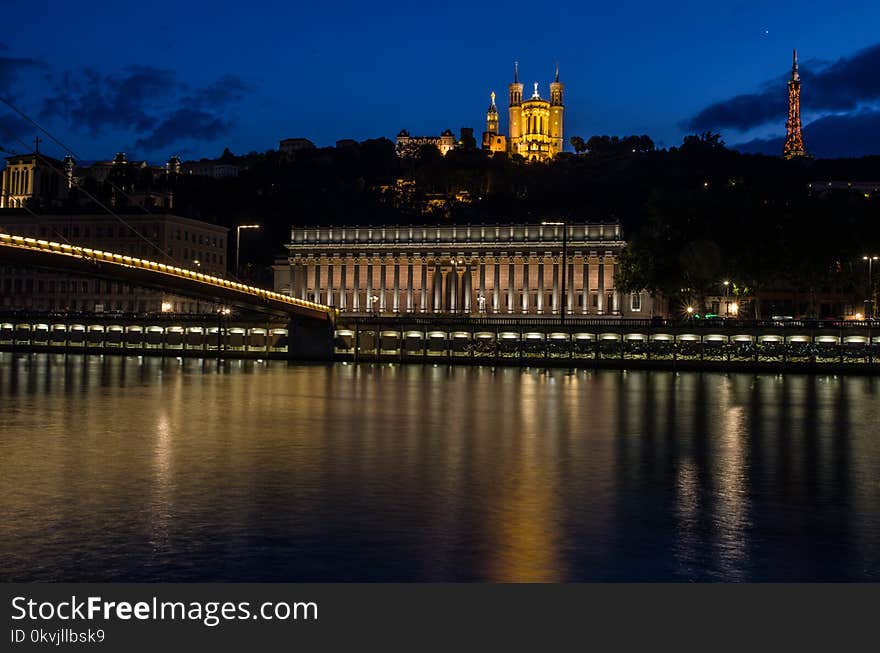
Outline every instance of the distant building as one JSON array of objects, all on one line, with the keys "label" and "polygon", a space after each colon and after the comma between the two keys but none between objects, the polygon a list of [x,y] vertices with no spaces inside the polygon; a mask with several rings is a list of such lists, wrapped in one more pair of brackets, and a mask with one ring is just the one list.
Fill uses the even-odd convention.
[{"label": "distant building", "polygon": [[[197,270],[207,274],[224,277],[227,269],[228,228],[171,214],[121,214],[122,221],[110,214],[71,214],[33,215],[24,211],[2,211],[0,217],[4,233],[83,246]],[[164,309],[179,312],[204,312],[213,310],[210,304],[159,291],[139,288],[123,283],[76,276],[64,273],[0,265],[0,308],[37,310],[157,312]]]},{"label": "distant building", "polygon": [[[619,224],[578,222],[567,226],[534,224],[372,226],[356,227],[292,228],[288,259],[275,264],[275,291],[334,306],[344,313],[424,314],[557,315],[564,309],[570,315],[644,317],[653,314],[649,293],[621,293],[615,286],[619,255],[625,244]],[[566,251],[566,266],[562,265],[562,251]],[[569,229],[564,243],[563,228]]]},{"label": "distant building", "polygon": [[72,184],[74,164],[71,158],[67,156],[63,162],[37,152],[6,157],[6,166],[2,171],[0,182],[0,209],[31,207],[48,207],[60,205],[67,197]]},{"label": "distant building", "polygon": [[198,161],[187,161],[180,165],[180,170],[182,174],[203,176],[219,179],[237,178],[239,175],[240,168],[235,157],[227,148],[218,159],[210,159],[204,158]]},{"label": "distant building", "polygon": [[880,196],[880,181],[850,181],[828,180],[826,181],[813,181],[808,185],[810,193],[819,196],[834,192],[851,192],[860,194],[867,198],[876,197]]},{"label": "distant building", "polygon": [[235,178],[239,176],[240,167],[234,163],[228,163],[207,159],[203,159],[199,161],[189,161],[181,163],[181,174],[211,177],[219,179],[228,178]]},{"label": "distant building", "polygon": [[411,136],[407,130],[403,129],[398,134],[396,138],[396,151],[399,156],[404,158],[417,156],[421,148],[426,145],[434,145],[440,152],[444,156],[456,146],[456,139],[454,134],[451,130],[447,129],[442,132],[440,136]]},{"label": "distant building", "polygon": [[349,147],[355,147],[359,144],[356,140],[350,139],[341,139],[336,141],[336,147],[337,149]]},{"label": "distant building", "polygon": [[310,150],[316,148],[315,144],[311,141],[305,138],[289,138],[280,141],[279,150],[280,151],[286,154],[291,154],[297,151],[304,150]]},{"label": "distant building", "polygon": [[490,104],[487,111],[486,122],[486,131],[483,132],[482,139],[482,149],[493,152],[507,152],[507,138],[503,135],[499,134],[499,122],[498,111],[495,102],[496,95],[494,91],[490,95]]}]

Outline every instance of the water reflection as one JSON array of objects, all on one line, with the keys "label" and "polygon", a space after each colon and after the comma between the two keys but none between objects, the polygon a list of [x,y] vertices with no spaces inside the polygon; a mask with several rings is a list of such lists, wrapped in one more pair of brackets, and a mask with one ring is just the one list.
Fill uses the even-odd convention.
[{"label": "water reflection", "polygon": [[871,377],[791,376],[388,365],[288,366],[280,363],[226,362],[169,359],[0,354],[0,462],[0,580],[437,580],[536,581],[595,580],[880,580],[880,485],[876,480],[880,451],[877,435],[878,380]]}]

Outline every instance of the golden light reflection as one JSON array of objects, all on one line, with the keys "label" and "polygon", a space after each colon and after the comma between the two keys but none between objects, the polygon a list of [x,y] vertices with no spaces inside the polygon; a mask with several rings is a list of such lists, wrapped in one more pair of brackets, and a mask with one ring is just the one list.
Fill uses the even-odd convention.
[{"label": "golden light reflection", "polygon": [[524,373],[520,375],[519,417],[522,426],[514,446],[504,451],[504,455],[497,461],[503,481],[496,485],[492,502],[487,515],[486,533],[493,542],[488,549],[492,553],[487,565],[487,582],[560,582],[566,578],[559,550],[562,535],[558,501],[560,495],[559,480],[546,460],[548,439],[556,437],[554,429],[538,424],[537,419],[541,413],[540,390],[541,378]]}]

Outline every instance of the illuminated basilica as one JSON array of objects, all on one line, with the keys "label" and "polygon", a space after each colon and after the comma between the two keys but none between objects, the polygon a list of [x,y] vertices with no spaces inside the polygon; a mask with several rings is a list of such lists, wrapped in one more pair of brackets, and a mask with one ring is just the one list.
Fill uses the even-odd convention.
[{"label": "illuminated basilica", "polygon": [[498,112],[493,91],[487,114],[486,130],[483,135],[482,143],[483,149],[495,152],[506,151],[511,154],[518,154],[530,161],[547,161],[563,150],[564,85],[559,81],[559,72],[557,67],[554,80],[550,85],[550,100],[540,97],[538,82],[534,83],[533,95],[523,101],[523,84],[519,82],[518,63],[515,63],[514,80],[509,86],[509,133],[507,137],[499,134]]}]

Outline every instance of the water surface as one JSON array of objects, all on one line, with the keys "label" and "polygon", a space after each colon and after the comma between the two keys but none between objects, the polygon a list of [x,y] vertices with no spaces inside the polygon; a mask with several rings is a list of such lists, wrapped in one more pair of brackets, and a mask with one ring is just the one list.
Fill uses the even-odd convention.
[{"label": "water surface", "polygon": [[877,427],[880,379],[852,377],[381,365],[290,366],[286,364],[113,357],[0,354],[0,581],[293,581],[880,580],[880,438]]}]

